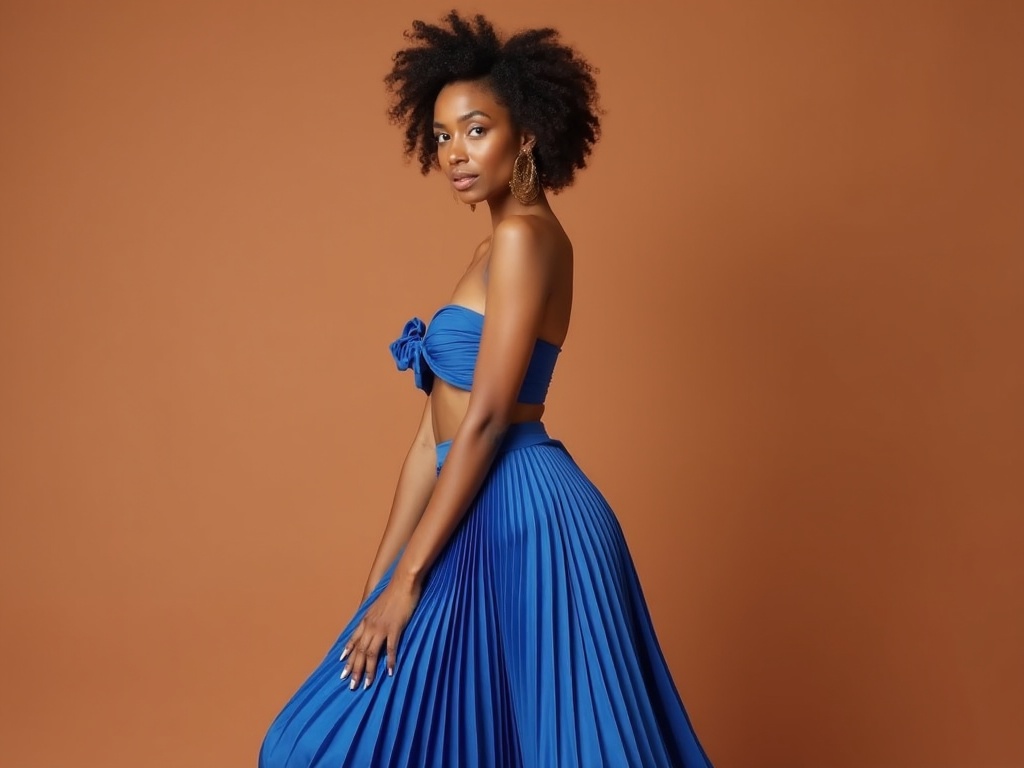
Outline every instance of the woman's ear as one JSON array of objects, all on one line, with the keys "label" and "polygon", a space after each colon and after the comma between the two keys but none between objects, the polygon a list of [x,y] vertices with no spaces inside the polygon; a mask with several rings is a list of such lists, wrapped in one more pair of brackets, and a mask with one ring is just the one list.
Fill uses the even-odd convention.
[{"label": "woman's ear", "polygon": [[536,137],[534,133],[528,131],[524,131],[521,135],[521,143],[520,150],[531,150],[534,148],[536,141]]}]

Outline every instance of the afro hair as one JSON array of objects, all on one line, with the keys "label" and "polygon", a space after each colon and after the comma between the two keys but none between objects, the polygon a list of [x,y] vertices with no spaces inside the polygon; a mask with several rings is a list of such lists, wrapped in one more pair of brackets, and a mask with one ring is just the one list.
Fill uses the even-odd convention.
[{"label": "afro hair", "polygon": [[523,30],[503,41],[482,14],[466,20],[453,10],[437,26],[416,19],[405,36],[413,45],[397,52],[384,82],[393,99],[388,111],[389,120],[405,128],[404,150],[407,157],[417,157],[424,175],[438,166],[433,128],[433,112],[436,98],[444,86],[455,81],[482,81],[508,110],[515,125],[536,135],[533,154],[542,187],[556,193],[573,182],[576,170],[584,168],[592,147],[601,135],[595,69],[574,50],[560,42],[557,30],[549,28]]}]

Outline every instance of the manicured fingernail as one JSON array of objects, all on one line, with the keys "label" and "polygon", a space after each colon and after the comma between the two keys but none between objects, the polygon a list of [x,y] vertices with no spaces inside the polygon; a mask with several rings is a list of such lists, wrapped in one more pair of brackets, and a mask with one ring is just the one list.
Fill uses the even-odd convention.
[{"label": "manicured fingernail", "polygon": [[350,687],[349,685],[350,690],[355,690],[356,686],[356,680],[353,678],[350,683]]},{"label": "manicured fingernail", "polygon": [[350,650],[346,648],[342,654],[340,658],[340,661],[344,661]]},{"label": "manicured fingernail", "polygon": [[389,667],[388,670],[388,674],[389,676],[393,676],[394,671],[393,668]]},{"label": "manicured fingernail", "polygon": [[350,672],[349,666],[346,666],[343,670],[342,674],[340,679],[344,680],[349,674]]},{"label": "manicured fingernail", "polygon": [[363,685],[364,690],[369,688],[371,683],[371,679],[367,678],[364,683],[364,687]]}]

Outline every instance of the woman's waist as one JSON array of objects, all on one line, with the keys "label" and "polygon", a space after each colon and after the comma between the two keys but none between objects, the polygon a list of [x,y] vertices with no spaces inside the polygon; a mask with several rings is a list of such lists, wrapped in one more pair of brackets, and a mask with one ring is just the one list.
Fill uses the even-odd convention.
[{"label": "woman's waist", "polygon": [[[430,396],[431,402],[432,423],[435,445],[453,439],[468,411],[470,392],[458,389],[442,381],[436,383]],[[509,424],[540,421],[544,414],[546,407],[542,404],[516,403],[508,415]]]}]

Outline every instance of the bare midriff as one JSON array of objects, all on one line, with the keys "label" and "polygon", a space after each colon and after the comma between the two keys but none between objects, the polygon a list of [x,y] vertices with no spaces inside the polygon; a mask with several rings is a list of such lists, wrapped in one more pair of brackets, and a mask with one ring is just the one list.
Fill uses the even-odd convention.
[{"label": "bare midriff", "polygon": [[[431,394],[431,412],[435,443],[453,439],[467,412],[471,392],[459,389],[436,377]],[[510,416],[510,423],[541,420],[545,406],[541,404],[516,403]]]}]

